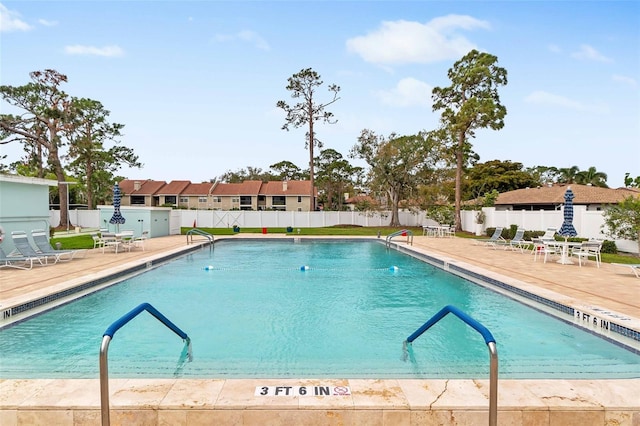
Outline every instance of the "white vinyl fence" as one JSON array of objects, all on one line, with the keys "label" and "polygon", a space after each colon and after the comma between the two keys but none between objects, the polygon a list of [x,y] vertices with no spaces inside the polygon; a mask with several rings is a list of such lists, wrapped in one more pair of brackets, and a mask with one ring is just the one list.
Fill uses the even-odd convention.
[{"label": "white vinyl fence", "polygon": [[[199,227],[220,228],[230,228],[234,226],[254,228],[271,227],[292,227],[296,228],[313,227],[322,227],[338,225],[357,225],[367,227],[388,226],[390,219],[390,212],[370,213],[352,211],[336,212],[290,212],[268,211],[224,211],[202,210],[173,210],[171,216],[171,234],[178,234],[181,227],[193,227],[194,223]],[[545,230],[549,227],[560,228],[563,221],[563,211],[498,211],[494,208],[483,208],[486,218],[483,229],[499,226],[509,227],[514,224],[529,230]],[[573,224],[581,238],[607,238],[601,228],[604,222],[602,211],[589,211],[583,206],[574,206],[574,217]],[[71,223],[82,228],[100,228],[100,210],[71,210],[69,214]],[[404,226],[419,226],[432,222],[423,211],[415,213],[403,211],[399,213],[400,223]],[[462,227],[464,231],[475,232],[475,211],[462,211]],[[619,250],[632,253],[638,253],[637,242],[625,240],[615,240]],[[50,223],[55,226],[60,223],[59,210],[50,210]]]}]

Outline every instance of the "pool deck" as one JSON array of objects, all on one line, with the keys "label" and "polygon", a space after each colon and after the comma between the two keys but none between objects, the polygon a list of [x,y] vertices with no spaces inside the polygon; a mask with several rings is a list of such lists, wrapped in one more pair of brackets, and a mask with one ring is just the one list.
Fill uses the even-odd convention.
[{"label": "pool deck", "polygon": [[[109,380],[111,424],[170,425],[262,425],[266,424],[343,425],[472,425],[488,423],[489,383],[488,378],[475,380],[419,380],[415,379],[379,380],[271,379],[267,380],[113,379]],[[631,330],[640,331],[640,280],[627,268],[606,264],[597,269],[593,260],[582,266],[535,261],[531,254],[476,245],[471,239],[415,236],[411,247],[403,238],[393,239],[398,245],[489,276],[543,297],[585,312],[587,322],[596,315],[622,323]],[[498,425],[621,425],[640,426],[640,378],[615,380],[520,380],[500,379],[498,389]],[[0,311],[92,281],[190,249],[185,235],[148,239],[145,252],[139,249],[118,253],[89,250],[84,257],[27,271],[3,268],[0,272]],[[101,421],[99,380],[42,379],[38,380],[0,379],[0,425],[99,425]],[[347,386],[351,394],[336,396],[255,396],[257,386],[283,387],[290,386]],[[227,238],[292,238],[281,234],[238,234]]]}]

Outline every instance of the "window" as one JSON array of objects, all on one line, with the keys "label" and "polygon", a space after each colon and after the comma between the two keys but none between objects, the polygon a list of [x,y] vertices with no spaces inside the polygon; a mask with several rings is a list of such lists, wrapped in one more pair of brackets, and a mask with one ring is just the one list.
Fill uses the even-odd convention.
[{"label": "window", "polygon": [[297,199],[298,203],[300,203],[302,202],[302,196],[298,196],[298,201]]},{"label": "window", "polygon": [[252,197],[250,196],[241,196],[240,199],[240,204],[243,205],[251,205],[252,203]]},{"label": "window", "polygon": [[286,204],[286,198],[283,196],[273,196],[272,199],[272,205],[275,206],[285,206]]},{"label": "window", "polygon": [[198,201],[200,203],[206,203],[207,201],[207,197],[205,196],[199,196]]},{"label": "window", "polygon": [[181,195],[180,199],[180,203],[187,203],[189,202],[189,198],[187,197],[182,197]]},{"label": "window", "polygon": [[132,195],[131,198],[131,205],[144,205],[145,203],[145,197],[143,196],[136,196]]},{"label": "window", "polygon": [[177,197],[175,196],[165,196],[165,204],[176,204],[176,201]]},{"label": "window", "polygon": [[221,201],[221,197],[219,196],[214,196],[213,198],[213,202],[216,203],[220,203]]}]

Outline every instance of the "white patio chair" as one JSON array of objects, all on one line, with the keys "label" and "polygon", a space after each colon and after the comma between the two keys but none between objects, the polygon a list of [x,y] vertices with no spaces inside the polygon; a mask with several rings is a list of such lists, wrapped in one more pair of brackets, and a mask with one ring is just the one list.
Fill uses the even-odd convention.
[{"label": "white patio chair", "polygon": [[139,237],[135,237],[132,242],[134,248],[135,247],[141,247],[144,252],[145,250],[145,243],[146,241],[149,237],[149,231],[143,231]]},{"label": "white patio chair", "polygon": [[574,256],[578,258],[580,267],[582,266],[583,260],[587,261],[591,256],[595,260],[598,268],[600,267],[601,259],[601,253],[602,242],[593,240],[582,242],[580,248],[572,251],[571,256]]}]

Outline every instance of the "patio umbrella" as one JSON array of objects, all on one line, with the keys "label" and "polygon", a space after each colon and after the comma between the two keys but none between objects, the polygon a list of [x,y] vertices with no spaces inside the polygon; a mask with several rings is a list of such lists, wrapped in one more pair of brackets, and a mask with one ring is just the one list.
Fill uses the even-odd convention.
[{"label": "patio umbrella", "polygon": [[564,206],[564,213],[563,211],[564,220],[561,227],[558,232],[558,234],[568,239],[569,237],[573,237],[577,235],[577,231],[575,229],[573,225],[573,201],[574,195],[570,187],[566,191],[564,197],[565,201]]},{"label": "patio umbrella", "polygon": [[126,220],[121,214],[120,210],[121,198],[121,192],[117,182],[114,187],[113,201],[114,211],[113,215],[108,223],[112,224],[116,224],[117,231],[119,231],[119,225],[124,224]]}]

